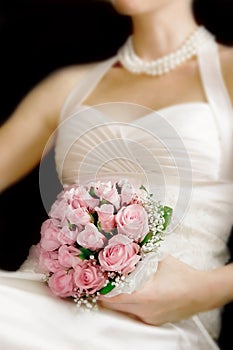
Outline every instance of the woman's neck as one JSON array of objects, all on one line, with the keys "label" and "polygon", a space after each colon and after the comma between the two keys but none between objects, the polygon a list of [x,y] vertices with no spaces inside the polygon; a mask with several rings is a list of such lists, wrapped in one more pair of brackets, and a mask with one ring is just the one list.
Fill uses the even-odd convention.
[{"label": "woman's neck", "polygon": [[168,5],[161,8],[152,13],[145,13],[139,16],[135,16],[132,18],[133,26],[133,44],[136,52],[143,60],[153,60],[170,53],[176,50],[184,41],[197,27],[197,25],[193,17],[191,7],[188,1],[186,3],[182,2],[180,3],[175,1],[168,4]]}]

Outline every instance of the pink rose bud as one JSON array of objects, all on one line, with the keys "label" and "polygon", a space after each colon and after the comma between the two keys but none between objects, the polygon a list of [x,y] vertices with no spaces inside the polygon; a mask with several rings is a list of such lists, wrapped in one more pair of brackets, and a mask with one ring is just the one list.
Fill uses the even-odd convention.
[{"label": "pink rose bud", "polygon": [[73,274],[73,270],[68,271],[68,272],[64,270],[62,270],[55,272],[49,279],[48,284],[53,294],[57,296],[65,298],[65,297],[72,296],[74,293],[74,285]]},{"label": "pink rose bud", "polygon": [[140,242],[145,236],[149,231],[148,222],[148,217],[146,212],[144,208],[139,204],[134,204],[124,207],[122,207],[116,215],[116,221],[119,234],[121,234],[125,235],[131,239],[135,241]]},{"label": "pink rose bud", "polygon": [[67,197],[68,199],[69,197],[69,201],[71,204],[72,208],[76,209],[76,208],[80,207],[84,207],[89,209],[90,210],[94,209],[95,207],[99,205],[99,200],[98,198],[94,198],[90,195],[88,190],[86,187],[82,186],[78,186],[77,188],[73,188],[68,192]]},{"label": "pink rose bud", "polygon": [[57,251],[53,252],[49,252],[42,249],[41,249],[39,257],[39,270],[44,273],[56,272],[60,270],[61,270],[62,267],[58,259],[58,253]]},{"label": "pink rose bud", "polygon": [[85,261],[83,261],[83,262],[75,266],[74,279],[76,287],[80,289],[81,291],[84,290],[88,290],[89,293],[92,294],[103,287],[106,281],[106,278],[98,265],[94,265],[89,262]]},{"label": "pink rose bud", "polygon": [[70,230],[68,226],[63,226],[58,232],[57,237],[58,241],[62,244],[67,244],[71,245],[72,244],[76,241],[77,235],[77,230]]},{"label": "pink rose bud", "polygon": [[111,231],[115,226],[115,216],[113,215],[114,211],[114,209],[113,205],[109,204],[102,204],[100,208],[96,207],[95,209],[98,214],[98,218],[101,224],[101,228],[105,231]]},{"label": "pink rose bud", "polygon": [[62,221],[65,219],[65,215],[67,210],[69,207],[69,205],[66,199],[64,198],[63,197],[63,191],[62,193],[54,203],[51,208],[50,213],[49,211],[49,216],[51,217],[59,220]]},{"label": "pink rose bud", "polygon": [[42,224],[41,231],[41,246],[44,250],[48,251],[52,251],[55,250],[61,245],[57,237],[58,235],[59,229],[56,224],[57,224],[57,221],[52,219],[48,219]]},{"label": "pink rose bud", "polygon": [[109,240],[108,245],[104,247],[104,249],[99,252],[99,261],[104,270],[109,271],[116,271],[126,275],[134,270],[136,265],[140,259],[140,255],[137,255],[139,251],[139,246],[130,239],[124,235],[118,234]]},{"label": "pink rose bud", "polygon": [[58,258],[59,262],[62,266],[67,268],[74,267],[79,263],[80,263],[81,260],[78,256],[80,252],[78,249],[72,246],[71,246],[64,245],[60,247],[58,253]]},{"label": "pink rose bud", "polygon": [[78,226],[78,227],[83,226],[84,226],[89,222],[91,222],[91,218],[87,210],[83,208],[79,207],[81,208],[75,208],[77,209],[70,210],[66,213],[66,217],[68,221],[72,224],[74,224]]},{"label": "pink rose bud", "polygon": [[135,194],[135,190],[133,186],[129,183],[127,183],[127,182],[123,184],[121,190],[121,205],[128,205],[132,200]]},{"label": "pink rose bud", "polygon": [[103,199],[109,202],[114,205],[117,209],[119,209],[120,203],[120,197],[116,188],[115,184],[112,185],[112,184],[110,181],[106,183],[97,182],[99,183],[95,184],[94,190],[96,195],[100,197],[101,200],[104,200]]},{"label": "pink rose bud", "polygon": [[104,245],[105,239],[106,239],[104,235],[100,233],[95,225],[91,223],[88,223],[83,231],[79,232],[77,238],[77,242],[79,245],[83,247],[94,251],[99,249],[103,247]]}]

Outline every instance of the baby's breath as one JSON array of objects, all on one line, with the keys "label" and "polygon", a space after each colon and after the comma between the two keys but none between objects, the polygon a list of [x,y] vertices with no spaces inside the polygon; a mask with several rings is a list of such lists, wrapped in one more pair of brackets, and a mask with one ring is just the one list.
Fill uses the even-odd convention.
[{"label": "baby's breath", "polygon": [[165,223],[163,207],[160,201],[155,201],[153,197],[153,195],[149,194],[145,189],[146,195],[139,197],[137,197],[139,202],[142,204],[144,208],[148,215],[148,220],[149,232],[151,235],[150,239],[142,246],[142,252],[144,253],[148,253],[154,251],[155,251],[159,248],[161,240],[165,239],[164,238],[164,223]]}]

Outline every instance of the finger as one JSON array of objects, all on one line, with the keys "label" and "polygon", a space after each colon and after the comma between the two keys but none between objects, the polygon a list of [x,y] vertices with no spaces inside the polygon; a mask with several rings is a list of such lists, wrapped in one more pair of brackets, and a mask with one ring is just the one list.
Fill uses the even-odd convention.
[{"label": "finger", "polygon": [[106,303],[101,301],[99,302],[101,307],[115,311],[117,311],[129,314],[135,314],[134,304],[116,303],[109,303],[111,302]]},{"label": "finger", "polygon": [[107,304],[100,302],[98,302],[98,306],[101,308],[116,312],[119,312],[128,317],[138,321],[141,321],[140,317],[135,313],[133,309],[131,311],[131,308],[127,308],[126,309],[125,304],[113,304],[107,303]]},{"label": "finger", "polygon": [[122,303],[120,304],[136,303],[137,295],[135,296],[136,293],[129,294],[125,293],[113,297],[99,296],[99,300],[109,304],[117,304]]}]

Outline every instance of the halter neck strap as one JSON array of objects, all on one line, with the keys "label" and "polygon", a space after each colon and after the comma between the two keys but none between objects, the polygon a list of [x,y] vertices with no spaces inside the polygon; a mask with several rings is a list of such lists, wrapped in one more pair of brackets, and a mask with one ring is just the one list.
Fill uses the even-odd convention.
[{"label": "halter neck strap", "polygon": [[81,105],[84,100],[88,97],[97,85],[104,75],[117,60],[117,56],[114,56],[104,61],[99,63],[98,63],[86,74],[72,91],[69,95],[64,104],[61,113],[60,120],[63,120],[72,114],[76,109],[76,107]]},{"label": "halter neck strap", "polygon": [[207,100],[213,113],[217,125],[217,129],[219,133],[219,139],[221,146],[222,153],[220,157],[222,162],[221,170],[222,168],[221,176],[224,178],[228,178],[232,176],[232,163],[233,165],[232,155],[233,149],[229,146],[232,145],[233,127],[233,110],[230,98],[227,91],[222,75],[220,62],[217,44],[214,40],[210,40],[206,45],[201,46],[198,51],[198,58],[201,77]]}]

